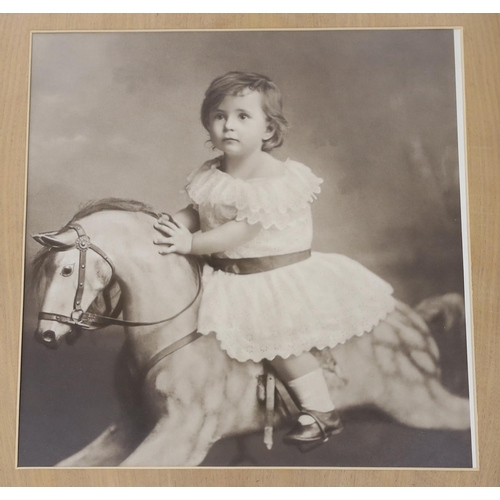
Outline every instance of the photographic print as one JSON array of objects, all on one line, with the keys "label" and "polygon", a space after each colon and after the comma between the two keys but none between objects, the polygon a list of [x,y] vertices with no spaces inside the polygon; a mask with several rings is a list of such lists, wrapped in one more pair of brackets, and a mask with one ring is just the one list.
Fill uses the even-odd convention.
[{"label": "photographic print", "polygon": [[457,29],[375,30],[325,30],[98,32],[34,32],[32,37],[27,178],[25,272],[17,467],[256,467],[477,468],[469,270],[461,34]]}]

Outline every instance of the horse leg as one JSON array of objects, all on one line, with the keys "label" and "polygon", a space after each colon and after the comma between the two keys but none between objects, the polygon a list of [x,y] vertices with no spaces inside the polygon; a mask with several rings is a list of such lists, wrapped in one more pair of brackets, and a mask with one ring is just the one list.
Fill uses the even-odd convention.
[{"label": "horse leg", "polygon": [[136,424],[130,419],[125,417],[114,424],[110,426],[96,439],[80,451],[56,464],[56,467],[77,467],[100,466],[117,466],[134,450],[144,437],[144,433],[139,430]]},{"label": "horse leg", "polygon": [[170,404],[168,415],[160,419],[152,431],[129,457],[119,465],[128,467],[149,466],[196,466],[202,462],[216,438],[217,418],[216,414],[208,415],[204,414],[202,405],[172,409]]}]

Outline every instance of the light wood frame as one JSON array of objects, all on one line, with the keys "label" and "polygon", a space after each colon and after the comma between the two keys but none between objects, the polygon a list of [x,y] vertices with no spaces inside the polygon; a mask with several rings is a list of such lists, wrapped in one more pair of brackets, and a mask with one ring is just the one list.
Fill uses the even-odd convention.
[{"label": "light wood frame", "polygon": [[[0,265],[0,331],[3,354],[0,373],[0,486],[326,486],[500,486],[500,420],[496,413],[500,408],[500,399],[497,384],[500,380],[500,364],[495,361],[500,353],[499,318],[496,300],[500,290],[500,274],[495,259],[500,234],[499,199],[500,177],[496,172],[500,163],[500,85],[500,51],[500,15],[418,14],[358,14],[354,15],[298,14],[269,15],[93,14],[10,14],[0,16],[0,131],[0,217],[2,239]],[[134,470],[100,469],[15,469],[18,384],[22,297],[23,239],[25,213],[26,157],[30,32],[44,30],[129,30],[160,29],[339,28],[422,27],[463,27],[469,208],[472,269],[475,359],[480,469],[475,471],[382,470],[298,469],[138,469]]]}]

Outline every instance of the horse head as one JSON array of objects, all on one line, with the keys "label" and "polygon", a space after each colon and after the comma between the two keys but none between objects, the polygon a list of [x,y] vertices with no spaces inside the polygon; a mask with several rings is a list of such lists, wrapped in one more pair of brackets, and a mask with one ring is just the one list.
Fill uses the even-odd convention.
[{"label": "horse head", "polygon": [[40,272],[45,283],[45,289],[43,293],[42,307],[37,328],[34,335],[36,340],[51,349],[57,349],[64,337],[69,344],[73,344],[80,335],[82,327],[86,327],[81,320],[84,313],[111,281],[113,273],[112,265],[101,251],[97,252],[80,226],[76,224],[56,232],[41,233],[31,236],[39,243],[45,247],[40,260]]}]

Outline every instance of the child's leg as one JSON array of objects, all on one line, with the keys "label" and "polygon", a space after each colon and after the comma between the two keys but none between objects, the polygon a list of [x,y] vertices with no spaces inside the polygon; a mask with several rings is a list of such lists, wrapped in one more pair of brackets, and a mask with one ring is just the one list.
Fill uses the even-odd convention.
[{"label": "child's leg", "polygon": [[321,369],[315,357],[309,352],[305,352],[298,356],[291,356],[285,359],[277,357],[272,360],[271,364],[283,382],[287,384],[294,393],[303,409],[325,412],[331,411],[335,408],[329,394],[328,388]]},{"label": "child's leg", "polygon": [[283,438],[285,443],[290,444],[316,443],[326,441],[328,437],[341,431],[343,427],[340,417],[330,397],[327,385],[320,367],[312,353],[307,352],[297,356],[292,356],[285,359],[278,357],[271,361],[271,364],[281,378],[295,394],[303,411],[298,417],[296,423],[288,433]]}]

